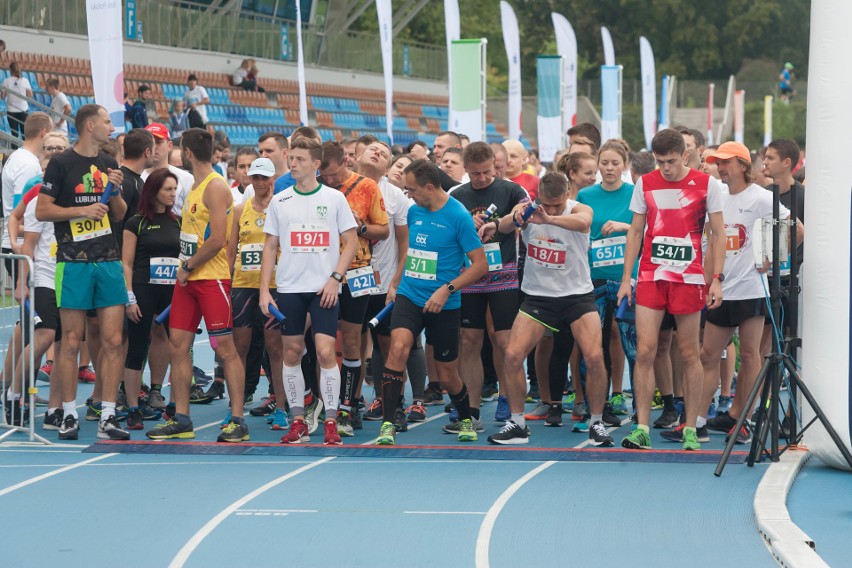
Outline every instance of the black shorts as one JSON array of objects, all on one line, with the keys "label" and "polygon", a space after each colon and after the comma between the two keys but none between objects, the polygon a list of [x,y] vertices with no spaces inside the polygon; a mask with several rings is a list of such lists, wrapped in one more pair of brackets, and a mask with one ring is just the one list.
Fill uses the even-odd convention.
[{"label": "black shorts", "polygon": [[535,296],[527,296],[520,308],[520,312],[543,325],[552,331],[569,331],[571,324],[584,315],[591,312],[598,315],[594,292],[588,293],[556,298]]},{"label": "black shorts", "polygon": [[718,327],[731,328],[737,327],[743,322],[751,318],[765,316],[767,313],[766,302],[764,298],[756,298],[758,299],[734,300],[723,300],[720,307],[707,311],[707,322]]},{"label": "black shorts", "polygon": [[452,362],[458,358],[460,319],[460,309],[444,310],[436,314],[423,312],[423,308],[418,306],[405,296],[397,295],[391,317],[391,330],[399,328],[408,329],[416,339],[425,328],[426,342],[433,347],[434,359],[440,362]]},{"label": "black shorts", "polygon": [[[57,305],[55,290],[51,288],[43,287],[36,287],[33,292],[31,299],[32,307],[38,317],[34,326],[34,330],[45,329],[55,330],[55,342],[61,339],[61,322]],[[28,330],[29,329],[27,312],[26,311],[22,329],[24,336],[24,344],[29,344],[30,340]]]},{"label": "black shorts", "polygon": [[[373,318],[386,306],[387,293],[384,294],[370,295],[367,311],[365,315],[365,320],[362,326],[362,334],[370,330],[368,323]],[[373,330],[376,335],[382,336],[386,337],[390,335],[391,314],[388,314]]]},{"label": "black shorts", "polygon": [[287,336],[304,335],[307,313],[311,314],[311,328],[315,334],[324,334],[336,338],[338,325],[338,304],[331,308],[324,308],[320,307],[321,296],[311,292],[303,293],[284,293],[278,292],[276,302],[280,311],[284,314],[285,318],[280,327],[282,335]]},{"label": "black shorts", "polygon": [[[271,316],[264,316],[259,304],[259,289],[251,288],[233,288],[231,291],[231,301],[233,312],[233,317],[232,328],[249,328],[273,330],[280,330],[280,324],[276,318]],[[273,300],[277,302],[277,291],[270,290]]]},{"label": "black shorts", "polygon": [[490,308],[495,331],[503,331],[510,330],[517,315],[520,303],[518,291],[514,289],[482,293],[462,293],[461,328],[486,329],[486,309]]},{"label": "black shorts", "polygon": [[340,320],[349,323],[362,325],[366,322],[365,318],[370,300],[370,295],[365,295],[353,298],[351,295],[348,284],[344,283],[342,286],[342,290],[339,296],[339,306],[340,304],[339,316]]},{"label": "black shorts", "polygon": [[661,323],[660,331],[669,331],[671,330],[676,331],[677,327],[675,316],[666,311],[664,315],[663,319]]}]

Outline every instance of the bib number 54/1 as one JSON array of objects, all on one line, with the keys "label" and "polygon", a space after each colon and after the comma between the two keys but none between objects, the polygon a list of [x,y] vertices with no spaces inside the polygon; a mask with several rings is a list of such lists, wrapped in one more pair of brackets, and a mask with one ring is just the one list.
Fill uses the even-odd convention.
[{"label": "bib number 54/1", "polygon": [[406,262],[405,275],[412,278],[427,280],[437,280],[437,270],[438,252],[425,251],[409,248]]},{"label": "bib number 54/1", "polygon": [[651,253],[651,262],[654,264],[681,267],[687,266],[693,261],[695,253],[691,239],[662,236],[658,236],[653,239]]},{"label": "bib number 54/1", "polygon": [[78,242],[89,240],[98,237],[111,234],[111,228],[108,216],[106,215],[99,220],[95,220],[83,217],[69,220],[73,241]]}]

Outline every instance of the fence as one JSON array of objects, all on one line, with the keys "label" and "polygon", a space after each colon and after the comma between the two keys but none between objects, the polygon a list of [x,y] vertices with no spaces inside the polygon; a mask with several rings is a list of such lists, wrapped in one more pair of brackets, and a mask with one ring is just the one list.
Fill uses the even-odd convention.
[{"label": "fence", "polygon": [[30,347],[34,342],[37,316],[29,301],[20,302],[24,289],[24,282],[21,278],[23,267],[26,267],[26,290],[33,290],[33,264],[31,259],[24,255],[2,253],[0,257],[0,263],[5,264],[6,271],[0,284],[0,353],[3,357],[4,367],[0,384],[4,411],[0,421],[0,442],[11,439],[17,433],[26,434],[28,442],[51,443],[35,432],[35,413],[37,390],[35,378],[38,372],[34,354]]}]

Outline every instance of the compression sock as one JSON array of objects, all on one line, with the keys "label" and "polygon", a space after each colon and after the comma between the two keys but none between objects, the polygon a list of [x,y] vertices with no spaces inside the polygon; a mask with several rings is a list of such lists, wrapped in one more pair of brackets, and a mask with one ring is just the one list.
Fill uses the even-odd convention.
[{"label": "compression sock", "polygon": [[344,411],[350,412],[353,405],[353,394],[360,377],[361,361],[357,360],[343,359],[342,375],[342,389],[340,395],[340,409]]},{"label": "compression sock", "polygon": [[401,397],[404,385],[403,371],[396,371],[385,368],[382,377],[381,390],[383,403],[382,407],[383,415],[383,422],[393,422],[397,406],[390,403],[392,401],[398,401]]},{"label": "compression sock", "polygon": [[450,394],[450,398],[458,412],[459,416],[459,420],[471,419],[471,410],[469,394],[466,385],[462,384],[461,390],[455,394]]},{"label": "compression sock", "polygon": [[283,366],[283,382],[291,412],[293,416],[303,416],[305,413],[305,406],[308,402],[306,400],[304,376],[301,366],[293,366],[295,367]]},{"label": "compression sock", "polygon": [[664,404],[664,410],[675,410],[674,399],[673,395],[669,394],[670,395],[662,395],[662,399]]},{"label": "compression sock", "polygon": [[320,368],[320,381],[322,397],[325,407],[325,420],[336,420],[337,416],[339,394],[340,390],[341,376],[339,367],[336,365],[328,369]]}]

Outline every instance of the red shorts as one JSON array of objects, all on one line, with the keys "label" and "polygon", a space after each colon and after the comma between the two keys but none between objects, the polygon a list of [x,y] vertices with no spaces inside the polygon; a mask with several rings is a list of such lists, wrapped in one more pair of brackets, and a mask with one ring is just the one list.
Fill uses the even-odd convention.
[{"label": "red shorts", "polygon": [[232,307],[230,297],[231,280],[196,280],[187,282],[186,286],[175,285],[169,317],[169,325],[171,329],[190,331],[194,333],[203,317],[209,336],[225,335],[232,332]]},{"label": "red shorts", "polygon": [[703,309],[706,303],[706,286],[697,284],[690,284],[666,281],[648,281],[636,283],[635,300],[637,305],[661,311],[665,310],[674,315],[687,314],[699,312]]}]

